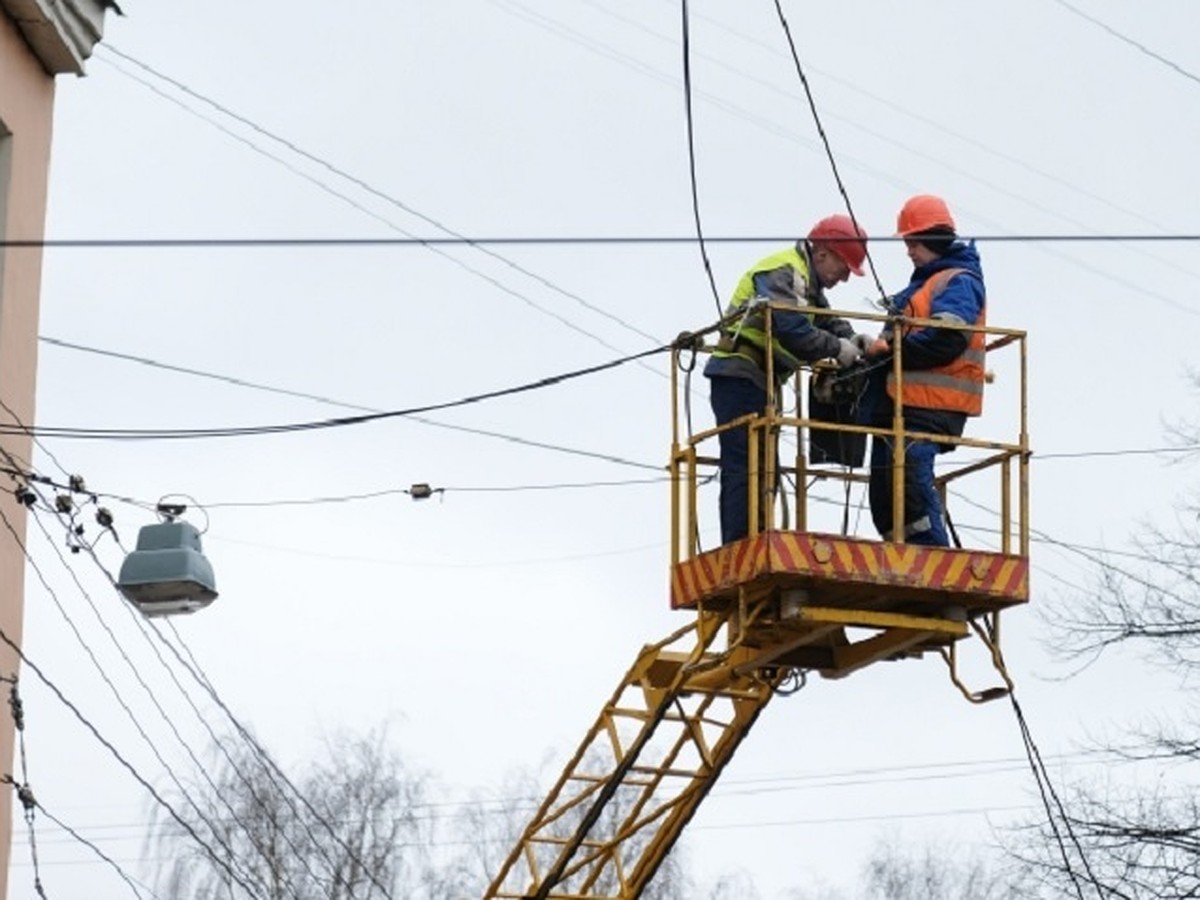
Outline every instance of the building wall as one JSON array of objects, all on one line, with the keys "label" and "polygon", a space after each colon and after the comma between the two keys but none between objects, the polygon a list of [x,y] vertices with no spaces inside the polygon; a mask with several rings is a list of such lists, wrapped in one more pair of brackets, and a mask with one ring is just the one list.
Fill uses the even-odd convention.
[{"label": "building wall", "polygon": [[[41,239],[44,230],[55,82],[30,50],[10,19],[0,12],[0,239]],[[24,424],[33,422],[42,249],[0,248],[0,403],[0,421],[8,425],[15,417]],[[18,645],[22,637],[25,527],[24,510],[13,500],[11,478],[0,473],[0,627]],[[0,790],[0,899],[8,896],[13,790]],[[32,456],[29,438],[0,436],[0,466],[10,468],[9,453],[26,466]],[[14,734],[10,722],[0,729],[0,773],[20,774],[14,763]],[[10,675],[17,670],[13,652],[0,640],[0,675]],[[4,518],[20,537],[20,545],[12,539]],[[0,708],[7,716],[7,696],[3,696]]]}]

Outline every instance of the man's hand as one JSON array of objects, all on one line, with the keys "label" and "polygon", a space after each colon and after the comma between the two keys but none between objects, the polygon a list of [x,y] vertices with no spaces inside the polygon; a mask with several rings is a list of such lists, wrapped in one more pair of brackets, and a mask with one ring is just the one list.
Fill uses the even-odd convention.
[{"label": "man's hand", "polygon": [[862,355],[858,345],[852,340],[843,338],[839,338],[839,350],[837,354],[836,359],[839,368],[846,368],[852,365],[859,360]]},{"label": "man's hand", "polygon": [[890,352],[890,344],[882,337],[873,338],[866,334],[859,333],[853,335],[851,340],[859,350],[862,356],[868,358],[881,356]]}]

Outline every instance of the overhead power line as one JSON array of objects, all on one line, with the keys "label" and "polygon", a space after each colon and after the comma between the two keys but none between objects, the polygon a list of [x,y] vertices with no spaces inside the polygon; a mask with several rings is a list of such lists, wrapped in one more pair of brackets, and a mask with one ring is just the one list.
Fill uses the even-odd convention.
[{"label": "overhead power line", "polygon": [[700,209],[697,179],[692,98],[690,37],[688,0],[681,0],[681,35],[683,74],[683,93],[685,105],[686,132],[691,202],[696,234],[701,258],[719,318],[723,313],[723,309],[711,264],[705,245]]},{"label": "overhead power line", "polygon": [[37,677],[117,761],[150,795],[205,852],[210,859],[232,880],[251,896],[255,896],[255,891],[221,854],[201,835],[190,824],[98,729],[41,669],[4,630],[0,628],[0,641],[16,654],[25,668],[33,672]]},{"label": "overhead power line", "polygon": [[1095,25],[1119,40],[1135,48],[1144,54],[1167,66],[1181,75],[1193,81],[1200,82],[1200,77],[1185,69],[1173,61],[1149,48],[1098,19],[1086,13],[1064,0],[1055,0],[1058,4],[1071,12]]},{"label": "overhead power line", "polygon": [[125,429],[81,428],[61,426],[31,426],[0,424],[0,434],[13,434],[70,439],[139,440],[185,439],[256,436],[330,429],[468,405],[498,398],[537,390],[611,369],[670,350],[672,345],[661,346],[602,363],[546,377],[512,387],[482,393],[450,401],[396,410],[312,421],[269,425],[191,429]]},{"label": "overhead power line", "polygon": [[[117,359],[164,370],[225,383],[235,386],[280,395],[310,400],[327,405],[369,413],[383,413],[383,409],[348,402],[306,392],[264,384],[228,375],[172,364],[141,356],[67,341],[52,337],[41,335],[39,341],[57,347]],[[519,436],[468,426],[443,422],[418,415],[411,415],[404,418],[429,426],[494,438],[521,445],[595,459],[635,468],[660,471],[660,465],[636,461],[603,452],[563,446]]]},{"label": "overhead power line", "polygon": [[[774,0],[774,4],[781,27],[785,36],[796,72],[802,86],[807,103],[832,172],[837,187],[850,218],[857,225],[858,219],[854,212],[849,195],[844,183],[817,108],[816,103],[796,47],[786,15],[779,0]],[[874,282],[881,298],[886,300],[887,296],[868,249],[867,259]]]},{"label": "overhead power line", "polygon": [[[782,235],[670,236],[637,235],[523,236],[438,237],[335,236],[319,237],[237,237],[5,239],[0,241],[1,248],[65,249],[141,249],[319,247],[401,247],[516,245],[544,246],[607,245],[688,245],[703,242],[709,244],[789,243],[795,241],[795,234]],[[1148,234],[1144,233],[1080,234],[1031,234],[963,234],[960,238],[983,243],[1099,243],[1122,242],[1161,243],[1200,241],[1200,233]],[[866,238],[867,243],[900,243],[904,238],[880,235]]]},{"label": "overhead power line", "polygon": [[[450,227],[364,180],[342,169],[325,159],[274,133],[255,122],[107,43],[100,45],[101,51],[117,56],[186,95],[197,100],[302,158],[317,165],[358,188],[450,236],[453,242],[471,245],[485,255],[562,296],[646,339],[656,342],[658,338],[509,258],[483,246]],[[140,78],[111,63],[114,68],[260,154],[283,166],[293,173],[418,243],[457,266],[570,328],[611,349],[618,349],[600,337],[468,263],[441,251],[434,242],[418,238],[396,224],[372,211],[344,193],[295,167],[249,140]]]}]

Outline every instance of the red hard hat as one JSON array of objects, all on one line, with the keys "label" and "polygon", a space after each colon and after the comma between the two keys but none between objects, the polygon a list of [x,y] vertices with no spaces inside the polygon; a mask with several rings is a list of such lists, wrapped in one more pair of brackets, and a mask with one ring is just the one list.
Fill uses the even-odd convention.
[{"label": "red hard hat", "polygon": [[815,224],[808,234],[808,240],[813,242],[828,241],[829,249],[845,262],[853,274],[860,276],[864,275],[862,265],[866,257],[867,250],[865,241],[869,235],[848,216],[844,214],[835,214],[824,218]]},{"label": "red hard hat", "polygon": [[957,228],[945,200],[933,195],[917,195],[907,200],[899,212],[897,222],[897,236],[904,236],[924,232],[936,227],[945,227],[953,231]]}]

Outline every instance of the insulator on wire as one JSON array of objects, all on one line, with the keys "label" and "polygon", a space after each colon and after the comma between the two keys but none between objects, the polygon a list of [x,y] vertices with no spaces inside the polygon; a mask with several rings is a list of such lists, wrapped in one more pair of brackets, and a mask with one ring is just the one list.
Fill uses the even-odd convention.
[{"label": "insulator on wire", "polygon": [[28,784],[18,786],[17,791],[17,795],[25,810],[29,812],[35,809],[37,805],[32,789]]}]

